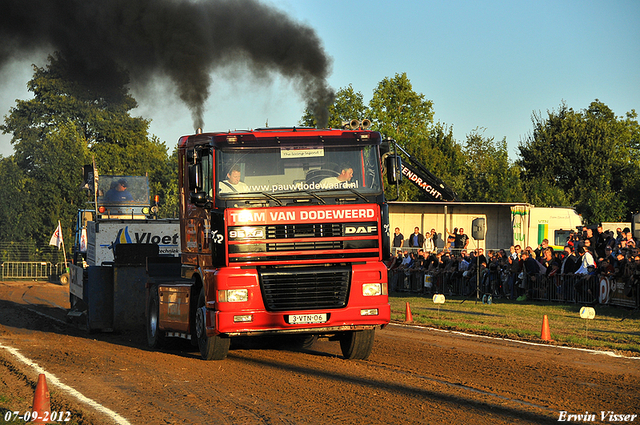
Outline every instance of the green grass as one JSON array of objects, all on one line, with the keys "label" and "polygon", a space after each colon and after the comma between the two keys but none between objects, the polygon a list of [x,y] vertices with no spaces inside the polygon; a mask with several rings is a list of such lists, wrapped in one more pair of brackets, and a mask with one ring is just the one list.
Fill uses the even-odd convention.
[{"label": "green grass", "polygon": [[406,305],[408,301],[413,318],[413,323],[431,327],[521,340],[541,342],[542,317],[547,314],[553,344],[604,350],[611,350],[633,356],[640,356],[640,311],[608,306],[594,306],[597,315],[593,320],[581,319],[579,313],[582,305],[527,301],[519,302],[502,299],[494,299],[492,304],[483,304],[481,300],[476,301],[475,297],[466,300],[461,297],[447,298],[445,304],[435,305],[430,296],[418,296],[400,293],[392,293],[389,298],[391,306],[391,320],[398,322],[404,322],[406,318]]}]

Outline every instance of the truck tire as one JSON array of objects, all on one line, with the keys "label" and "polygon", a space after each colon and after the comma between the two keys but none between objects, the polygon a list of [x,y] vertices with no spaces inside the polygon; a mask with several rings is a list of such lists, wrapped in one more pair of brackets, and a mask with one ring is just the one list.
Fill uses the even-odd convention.
[{"label": "truck tire", "polygon": [[64,286],[68,286],[70,281],[70,277],[69,273],[63,273],[60,277],[60,284]]},{"label": "truck tire", "polygon": [[344,332],[340,339],[340,345],[343,356],[347,359],[362,360],[366,360],[369,356],[372,350],[375,334],[375,329],[366,329],[368,330]]},{"label": "truck tire", "polygon": [[300,344],[301,349],[310,349],[315,343],[318,339],[318,335],[307,335],[301,339]]},{"label": "truck tire", "polygon": [[196,330],[198,342],[198,346],[202,357],[205,360],[221,360],[227,357],[230,345],[230,338],[225,338],[218,335],[212,336],[207,336],[206,332],[205,313],[205,295],[204,288],[202,288],[199,295],[196,313]]},{"label": "truck tire", "polygon": [[315,343],[318,339],[318,335],[298,335],[294,336],[290,336],[284,337],[284,339],[286,346],[293,350],[298,351],[307,350],[311,348]]},{"label": "truck tire", "polygon": [[158,287],[157,285],[150,288],[149,293],[149,297],[147,301],[147,310],[148,312],[146,320],[146,328],[148,345],[152,348],[163,348],[165,341],[165,332],[159,329],[159,298]]}]

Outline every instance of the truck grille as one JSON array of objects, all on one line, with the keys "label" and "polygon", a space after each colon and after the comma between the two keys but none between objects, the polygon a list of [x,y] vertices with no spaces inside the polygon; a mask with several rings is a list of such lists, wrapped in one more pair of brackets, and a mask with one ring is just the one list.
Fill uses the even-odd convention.
[{"label": "truck grille", "polygon": [[347,305],[351,273],[351,268],[347,266],[338,266],[334,267],[322,267],[275,269],[264,269],[259,271],[261,290],[267,311],[286,311],[327,309],[342,308]]},{"label": "truck grille", "polygon": [[267,250],[268,252],[281,251],[311,250],[341,249],[343,249],[343,241],[325,241],[319,240],[317,241],[300,242],[280,243],[270,243],[266,244]]},{"label": "truck grille", "polygon": [[267,239],[279,239],[296,238],[313,237],[317,238],[324,237],[343,237],[342,225],[339,223],[314,223],[312,224],[299,224],[277,225],[267,226],[266,231]]}]

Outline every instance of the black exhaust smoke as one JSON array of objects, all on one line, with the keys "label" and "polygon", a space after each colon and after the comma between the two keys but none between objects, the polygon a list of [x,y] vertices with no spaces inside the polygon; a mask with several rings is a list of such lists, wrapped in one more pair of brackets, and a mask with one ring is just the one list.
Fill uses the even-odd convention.
[{"label": "black exhaust smoke", "polygon": [[154,77],[168,78],[175,86],[179,97],[191,110],[195,128],[203,127],[204,104],[209,95],[212,71],[221,66],[246,65],[257,78],[275,72],[293,80],[320,126],[326,126],[328,119],[327,107],[333,100],[333,90],[326,84],[331,62],[313,29],[296,22],[280,11],[254,0],[1,0],[0,5],[0,68],[35,51],[57,51],[76,73],[77,80],[102,81],[106,87],[111,80],[117,88],[116,69],[127,69],[133,85],[144,88]]}]

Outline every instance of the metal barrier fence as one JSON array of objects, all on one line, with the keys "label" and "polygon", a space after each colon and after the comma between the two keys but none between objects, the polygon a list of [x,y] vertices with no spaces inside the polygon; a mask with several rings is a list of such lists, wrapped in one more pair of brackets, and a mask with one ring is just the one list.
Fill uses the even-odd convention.
[{"label": "metal barrier fence", "polygon": [[28,279],[32,280],[45,279],[57,279],[64,271],[64,264],[62,263],[55,264],[48,262],[12,262],[6,261],[0,265],[0,280],[17,280]]},{"label": "metal barrier fence", "polygon": [[432,273],[423,270],[395,269],[388,272],[389,291],[414,293],[428,295],[439,293],[466,297],[475,296],[478,291],[480,295],[489,294],[494,298],[514,298],[526,295],[528,300],[549,301],[568,303],[613,305],[636,308],[640,307],[640,277],[633,275],[627,275],[617,279],[611,276],[599,275],[579,275],[571,274],[548,276],[539,274],[530,276],[511,276],[508,272],[498,271],[487,271],[478,278],[476,272],[442,271]]}]

